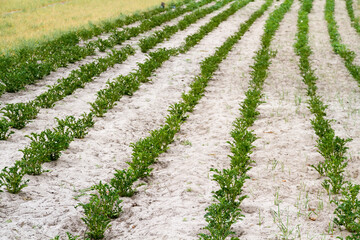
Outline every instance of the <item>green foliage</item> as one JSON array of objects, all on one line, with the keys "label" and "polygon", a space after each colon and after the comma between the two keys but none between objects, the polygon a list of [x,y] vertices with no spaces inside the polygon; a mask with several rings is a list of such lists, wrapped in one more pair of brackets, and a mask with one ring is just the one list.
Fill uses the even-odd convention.
[{"label": "green foliage", "polygon": [[185,29],[193,23],[194,23],[201,18],[202,18],[208,14],[222,7],[228,3],[232,1],[230,0],[223,0],[210,7],[201,9],[194,11],[190,14],[185,16],[182,20],[179,21],[177,25],[171,26],[165,26],[162,30],[154,32],[155,33],[150,36],[142,39],[140,39],[139,47],[140,46],[142,52],[147,52],[147,51],[163,41],[168,39],[173,35],[180,30],[184,30]]},{"label": "green foliage", "polygon": [[[343,139],[335,136],[333,132],[329,132],[331,133],[325,135],[317,140],[318,143],[317,146],[320,154],[324,157],[325,161],[319,164],[316,169],[321,173],[330,178],[325,180],[324,186],[331,186],[331,192],[335,194],[339,193],[342,187],[345,183],[343,173],[347,165],[347,158],[345,155],[348,148],[344,145],[352,139]],[[330,190],[328,187],[327,190]]]},{"label": "green foliage", "polygon": [[119,204],[123,201],[119,199],[119,191],[108,184],[102,184],[101,182],[98,184],[93,186],[92,189],[97,191],[97,194],[91,194],[91,197],[89,203],[79,203],[76,207],[80,206],[83,208],[85,216],[82,219],[88,228],[88,232],[85,234],[91,239],[100,239],[104,238],[104,232],[111,226],[110,224],[111,218],[117,218],[121,212],[123,208]]},{"label": "green foliage", "polygon": [[[355,80],[360,84],[360,66],[353,63],[356,56],[355,52],[351,51],[346,45],[342,43],[341,37],[338,31],[338,26],[334,17],[335,1],[333,0],[327,0],[325,6],[325,18],[327,22],[328,31],[330,38],[331,44],[335,53],[340,55],[344,59],[346,67]],[[347,0],[346,7],[347,5],[348,12],[353,25],[360,34],[360,26],[357,19],[355,21],[354,17],[351,4],[352,0]]]},{"label": "green foliage", "polygon": [[[231,226],[243,217],[239,208],[240,202],[233,203],[228,201],[224,198],[220,198],[217,203],[212,204],[206,208],[207,213],[205,215],[205,219],[209,224],[204,228],[209,231],[210,235],[203,234],[199,234],[200,239],[209,240],[224,240],[230,235],[235,234],[235,232],[231,231]],[[230,239],[239,239],[233,237]]]},{"label": "green foliage", "polygon": [[[130,145],[133,149],[132,157],[132,161],[126,162],[129,166],[127,170],[118,170],[110,183],[113,188],[117,189],[119,196],[132,196],[134,193],[133,185],[139,178],[148,177],[152,170],[151,166],[159,155],[167,150],[168,146],[174,139],[174,135],[180,130],[181,123],[186,120],[188,112],[191,112],[196,104],[202,97],[208,82],[217,68],[219,64],[226,56],[233,46],[242,36],[253,22],[265,12],[272,3],[272,0],[268,0],[259,10],[255,12],[249,20],[240,28],[235,37],[231,37],[227,40],[225,45],[219,48],[214,55],[201,63],[201,74],[195,77],[194,81],[190,85],[190,91],[186,94],[182,95],[183,100],[170,106],[168,116],[166,116],[166,124],[159,129],[151,131],[149,136]],[[104,113],[123,95],[130,95],[139,88],[140,83],[147,82],[153,71],[161,66],[162,62],[166,61],[170,57],[179,53],[178,49],[160,49],[155,52],[149,54],[149,58],[145,63],[139,64],[139,70],[131,73],[126,76],[119,76],[115,81],[109,82],[107,88],[98,95],[98,100],[104,101],[103,105],[99,102],[93,105],[92,112],[99,116]],[[101,205],[98,194],[97,197],[92,197],[89,204],[79,204],[84,208],[86,217],[82,219],[84,220],[91,232],[87,235],[102,237],[108,223],[105,218],[97,219],[91,218],[92,215],[103,216],[99,209]],[[240,186],[247,177],[243,175],[230,176],[230,181],[237,181],[232,186]],[[233,205],[226,204],[232,206],[230,215],[234,219],[238,219],[241,214],[239,209]],[[245,196],[238,195],[233,202],[240,202]],[[202,38],[209,32],[203,31],[198,38]],[[236,8],[239,9],[247,4],[241,4]],[[239,172],[240,167],[233,170]],[[228,18],[223,18],[217,24]],[[232,14],[237,11],[227,13]],[[93,214],[88,214],[91,210]]]},{"label": "green foliage", "polygon": [[244,1],[237,1],[232,4],[229,8],[211,19],[208,23],[200,27],[199,31],[189,36],[185,39],[185,42],[181,48],[180,46],[180,52],[183,53],[187,51],[192,47],[199,43],[202,38],[214,29],[220,25],[220,23],[226,20],[232,15],[240,9],[245,6],[250,2],[253,0],[246,0]]},{"label": "green foliage", "polygon": [[86,114],[84,113],[80,119],[77,119],[73,116],[68,116],[64,118],[66,119],[60,119],[56,118],[57,120],[58,125],[57,129],[62,130],[60,131],[65,131],[69,130],[74,138],[78,138],[80,139],[84,138],[87,134],[87,129],[93,126],[94,124],[93,118],[93,114],[92,113]]},{"label": "green foliage", "polygon": [[61,155],[61,151],[62,151],[68,148],[70,143],[73,139],[71,133],[67,130],[61,131],[46,129],[39,134],[35,133],[31,133],[31,135],[26,135],[31,141],[29,149],[32,151],[26,151],[34,155],[31,157],[36,157],[40,163],[57,160]]},{"label": "green foliage", "polygon": [[90,202],[86,204],[80,203],[76,207],[80,206],[82,207],[84,211],[85,217],[81,218],[83,221],[87,226],[88,230],[85,234],[91,239],[100,239],[104,238],[104,234],[105,232],[111,225],[110,226],[111,219],[109,219],[104,211],[103,201],[100,197],[96,195],[92,195]]},{"label": "green foliage", "polygon": [[119,195],[122,197],[132,197],[135,191],[132,187],[133,183],[137,180],[134,176],[134,172],[131,168],[127,170],[116,170],[116,173],[114,174],[114,178],[112,178],[110,183],[112,187],[113,187],[118,190]]},{"label": "green foliage", "polygon": [[173,49],[165,50],[167,49],[158,49],[158,50],[149,54],[150,58],[143,63],[138,63],[139,69],[131,73],[126,76],[120,76],[113,81],[107,83],[107,88],[100,90],[97,94],[97,98],[94,103],[90,103],[92,108],[91,111],[99,117],[103,117],[106,112],[110,109],[114,107],[116,101],[117,101],[124,95],[132,95],[133,92],[137,90],[142,82],[149,82],[148,77],[150,77],[153,71],[161,66],[163,62],[167,60],[172,56],[177,54],[177,51]]},{"label": "green foliage", "polygon": [[121,208],[120,203],[123,201],[119,199],[120,195],[119,194],[119,190],[108,184],[103,184],[102,184],[101,180],[100,183],[96,185],[95,185],[91,188],[98,191],[98,195],[92,195],[92,197],[99,197],[102,203],[103,213],[109,218],[113,218],[111,219],[117,218],[122,211],[122,206]]},{"label": "green foliage", "polygon": [[354,185],[350,183],[342,190],[342,199],[339,201],[332,201],[336,203],[337,207],[334,212],[338,216],[334,219],[334,223],[340,226],[344,226],[348,231],[356,234],[360,234],[360,201],[359,199],[360,185]]},{"label": "green foliage", "polygon": [[[116,41],[119,39],[115,36],[110,36],[114,41],[91,41],[82,47],[78,45],[81,39],[86,40],[106,32],[117,32],[117,28],[139,21],[149,21],[154,24],[148,27],[154,27],[185,12],[179,11],[175,13],[169,8],[165,9],[157,8],[155,9],[141,13],[136,13],[131,16],[121,17],[112,21],[106,21],[98,25],[92,25],[88,29],[83,28],[63,34],[53,40],[37,43],[32,47],[24,47],[14,51],[9,54],[0,56],[0,78],[6,87],[6,91],[10,92],[14,92],[18,91],[28,84],[33,84],[35,80],[40,79],[60,67],[64,67],[69,63],[73,63],[82,59],[90,55],[94,54],[96,47],[99,47],[101,51],[108,47],[112,47],[116,44],[121,44]],[[183,4],[187,4],[192,1],[183,1],[175,4],[181,9]],[[155,16],[163,12],[166,17]],[[188,9],[193,9],[191,3]],[[162,22],[157,21],[162,18]],[[0,90],[0,95],[3,93]],[[198,6],[202,6],[200,3]],[[138,31],[138,34],[142,32]]]},{"label": "green foliage", "polygon": [[23,177],[25,174],[24,170],[21,168],[21,164],[20,162],[16,162],[13,167],[5,167],[0,174],[0,180],[4,186],[5,186],[7,191],[14,194],[20,192],[23,188],[27,186],[27,184],[28,180],[23,181]]},{"label": "green foliage", "polygon": [[[325,161],[312,166],[322,175],[327,177],[322,184],[325,189],[330,193],[338,194],[342,189],[342,199],[339,201],[333,200],[337,207],[334,213],[338,216],[333,220],[338,226],[343,226],[351,232],[356,232],[351,236],[346,237],[346,240],[359,239],[360,226],[359,222],[360,212],[360,205],[358,197],[360,186],[345,181],[343,174],[347,165],[347,161],[346,152],[348,148],[346,145],[352,139],[344,139],[335,135],[335,131],[331,127],[332,120],[325,119],[327,107],[316,94],[316,83],[317,77],[311,67],[309,59],[311,52],[308,42],[308,34],[309,30],[308,21],[308,15],[311,10],[313,0],[303,0],[298,19],[298,26],[297,41],[294,46],[296,52],[300,58],[299,66],[302,74],[304,83],[308,85],[309,105],[309,109],[315,116],[311,123],[318,137],[317,144],[318,151],[323,157]],[[334,12],[334,0],[327,0],[325,8],[325,18],[328,23],[328,29],[331,41],[335,52],[341,55],[346,62],[346,66],[351,68],[354,54],[347,49],[346,46],[341,44],[341,40],[333,14]],[[351,1],[352,0],[347,0],[347,4]]]},{"label": "green foliage", "polygon": [[352,26],[354,27],[356,31],[360,34],[360,27],[359,18],[356,18],[354,13],[353,6],[353,0],[348,0],[344,1],[346,2],[346,8],[351,21]]},{"label": "green foliage", "polygon": [[8,104],[4,107],[1,109],[1,113],[10,120],[10,126],[19,129],[23,128],[30,120],[35,118],[39,111],[39,110],[33,103],[29,102],[30,103],[22,103]]},{"label": "green foliage", "polygon": [[11,125],[9,121],[5,118],[1,118],[0,121],[0,140],[5,140],[11,135],[15,132],[11,131],[10,130],[10,125]]},{"label": "green foliage", "polygon": [[4,84],[0,81],[0,97],[6,90],[6,85]]},{"label": "green foliage", "polygon": [[[231,146],[231,165],[230,169],[223,169],[222,171],[215,169],[211,169],[214,173],[213,180],[217,182],[219,186],[219,190],[215,191],[213,196],[216,201],[206,209],[205,219],[209,224],[205,227],[209,232],[209,234],[200,234],[200,239],[225,239],[234,233],[231,229],[232,224],[244,217],[241,213],[240,204],[246,196],[241,196],[243,185],[248,177],[246,174],[250,167],[251,160],[250,155],[254,146],[251,144],[256,140],[256,136],[250,131],[246,129],[253,125],[259,113],[256,109],[261,104],[262,93],[261,95],[262,86],[267,76],[267,70],[270,64],[270,59],[276,55],[269,48],[271,41],[285,14],[290,8],[293,2],[292,0],[288,0],[283,3],[270,15],[265,25],[265,32],[262,38],[262,47],[256,54],[254,58],[255,62],[252,68],[250,86],[246,93],[246,97],[240,107],[241,117],[236,119],[233,125],[234,127],[231,133],[233,141],[229,142]],[[261,8],[250,17],[250,19],[240,26],[239,30],[235,35],[231,37],[218,49],[218,53],[211,57],[206,59],[203,63],[208,63],[212,66],[208,68],[202,68],[202,74],[209,77],[221,60],[226,57],[226,52],[230,50],[234,43],[246,32],[249,27],[273,2],[268,0]],[[238,239],[233,237],[232,239]]]},{"label": "green foliage", "polygon": [[[198,2],[191,1],[187,1],[191,3],[184,8],[180,7],[175,9],[171,11],[166,11],[164,14],[154,15],[150,18],[144,19],[138,27],[125,28],[121,31],[113,30],[111,36],[105,40],[99,39],[95,42],[95,46],[97,46],[100,51],[104,51],[108,48],[115,47],[113,46],[121,44],[125,41],[131,38],[148,31],[155,27],[160,25],[177,17],[185,13],[193,10],[213,1],[214,0],[202,0]],[[140,46],[143,52],[145,52],[154,46],[159,39],[153,37],[146,40],[140,40]],[[176,27],[170,27],[168,26],[166,31],[158,31],[154,34],[163,39],[170,37],[171,33],[169,32],[177,32]],[[182,2],[186,4],[186,1]]]},{"label": "green foliage", "polygon": [[39,175],[46,171],[42,169],[42,163],[44,163],[45,159],[43,151],[39,151],[39,149],[31,147],[26,147],[23,149],[19,151],[23,152],[23,156],[21,160],[21,164],[22,168],[26,174],[35,175]]},{"label": "green foliage", "polygon": [[[68,240],[79,240],[80,238],[80,236],[75,236],[68,232],[66,233],[67,235]],[[60,240],[60,236],[57,236],[52,239],[50,240]]]}]

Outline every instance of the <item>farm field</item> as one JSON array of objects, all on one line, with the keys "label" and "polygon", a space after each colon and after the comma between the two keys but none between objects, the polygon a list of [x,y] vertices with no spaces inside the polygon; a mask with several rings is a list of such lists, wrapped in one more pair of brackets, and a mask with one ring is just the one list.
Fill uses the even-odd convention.
[{"label": "farm field", "polygon": [[35,48],[0,57],[0,190],[0,239],[280,239],[360,239],[360,88],[360,32],[357,3],[350,0],[187,0],[162,9],[153,9],[89,30],[70,34]]}]

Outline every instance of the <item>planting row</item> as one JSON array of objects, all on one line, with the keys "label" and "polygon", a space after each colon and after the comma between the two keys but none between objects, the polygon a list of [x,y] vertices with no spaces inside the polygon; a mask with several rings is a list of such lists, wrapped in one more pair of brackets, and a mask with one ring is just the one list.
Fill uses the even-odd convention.
[{"label": "planting row", "polygon": [[[252,144],[256,139],[255,134],[249,129],[253,124],[260,113],[257,111],[257,107],[261,104],[262,90],[264,82],[267,76],[267,70],[275,53],[270,50],[270,44],[284,16],[289,10],[293,2],[292,0],[287,0],[280,5],[278,9],[271,13],[265,25],[265,32],[261,40],[261,44],[262,48],[257,52],[254,58],[255,62],[251,68],[253,69],[248,91],[245,94],[246,97],[240,107],[241,117],[236,119],[233,125],[234,129],[230,132],[233,139],[230,143],[232,155],[230,155],[231,160],[229,169],[210,169],[214,172],[213,179],[220,186],[219,190],[215,191],[213,197],[215,202],[206,208],[205,220],[209,224],[204,228],[209,231],[209,234],[200,234],[200,239],[225,239],[230,235],[236,234],[231,230],[231,226],[243,217],[240,204],[248,196],[242,195],[243,186],[248,178],[247,171],[251,169],[250,164],[253,162],[250,156],[254,147]],[[271,4],[270,0],[267,4]],[[239,239],[234,237],[231,239]]]},{"label": "planting row", "polygon": [[[298,20],[298,26],[297,41],[295,45],[295,51],[300,58],[299,65],[304,82],[307,86],[307,94],[309,97],[309,108],[314,117],[311,121],[314,131],[318,137],[317,142],[317,149],[324,159],[324,161],[312,166],[321,176],[326,177],[321,185],[325,188],[329,195],[342,193],[340,198],[333,198],[332,203],[336,204],[334,223],[340,227],[344,226],[348,231],[354,234],[345,239],[359,239],[360,227],[359,220],[360,222],[360,202],[358,198],[360,189],[360,186],[345,180],[344,172],[347,166],[348,162],[346,155],[347,148],[346,143],[352,139],[344,139],[337,136],[331,126],[332,119],[326,118],[326,112],[327,106],[322,102],[320,97],[316,93],[317,89],[316,82],[318,79],[309,59],[312,53],[308,43],[308,34],[309,30],[308,21],[308,15],[312,8],[313,0],[304,0],[302,6]],[[327,1],[326,12],[334,6]]]},{"label": "planting row", "polygon": [[328,31],[330,38],[331,44],[335,53],[339,55],[343,58],[346,67],[355,80],[360,84],[360,66],[356,65],[354,62],[354,60],[356,56],[355,52],[351,51],[346,45],[342,43],[341,37],[338,30],[338,26],[335,20],[334,15],[335,1],[333,0],[328,0],[326,1],[325,10],[325,19],[327,22]]},{"label": "planting row", "polygon": [[351,21],[352,26],[353,26],[356,31],[356,32],[360,34],[360,26],[359,19],[356,18],[354,13],[353,4],[353,0],[345,0],[346,2],[346,8]]}]

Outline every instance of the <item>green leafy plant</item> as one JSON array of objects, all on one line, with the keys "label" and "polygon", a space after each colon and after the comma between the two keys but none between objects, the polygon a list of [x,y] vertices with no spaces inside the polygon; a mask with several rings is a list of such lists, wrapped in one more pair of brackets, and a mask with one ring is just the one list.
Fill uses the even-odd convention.
[{"label": "green leafy plant", "polygon": [[81,203],[78,204],[77,207],[80,206],[82,207],[84,211],[85,217],[81,218],[88,228],[88,230],[85,234],[91,239],[100,239],[104,238],[104,234],[107,229],[111,226],[110,224],[111,220],[109,219],[104,211],[103,207],[103,203],[101,199],[101,198],[94,194],[90,199],[90,202],[85,204]]},{"label": "green leafy plant", "polygon": [[[81,39],[86,40],[106,32],[111,32],[110,41],[102,41],[99,47],[103,50],[107,47],[112,47],[116,44],[120,44],[130,37],[123,33],[119,34],[117,28],[139,21],[143,22],[142,27],[134,27],[132,32],[139,34],[152,28],[191,10],[195,7],[199,7],[211,1],[205,1],[194,4],[193,1],[187,0],[175,3],[180,9],[175,12],[170,8],[163,9],[157,8],[141,13],[136,13],[131,16],[120,17],[110,21],[104,21],[98,25],[90,24],[90,28],[82,28],[74,31],[66,32],[51,40],[39,42],[30,47],[28,46],[11,50],[8,54],[0,55],[0,77],[8,92],[16,92],[25,87],[25,85],[34,83],[38,79],[40,79],[60,67],[64,67],[69,63],[73,63],[95,53],[96,46],[99,44],[93,40],[87,43],[83,46],[78,45]],[[181,8],[185,5],[186,9]],[[165,13],[160,15],[158,13]]]},{"label": "green leafy plant", "polygon": [[132,169],[128,169],[130,170],[116,170],[116,173],[114,174],[114,178],[112,178],[110,183],[112,187],[113,187],[118,190],[119,195],[122,197],[132,197],[135,191],[132,187],[133,184],[136,179],[134,178],[134,174]]},{"label": "green leafy plant", "polygon": [[[224,198],[220,198],[217,203],[213,204],[206,208],[207,213],[205,215],[205,219],[209,224],[204,228],[209,231],[209,235],[205,234],[199,234],[200,239],[210,240],[214,239],[225,240],[229,235],[236,234],[230,229],[232,225],[243,217],[245,217],[241,214],[241,210],[239,209],[239,205],[228,201]],[[239,238],[231,237],[232,240],[238,239]]]},{"label": "green leafy plant", "polygon": [[23,177],[25,174],[24,170],[21,168],[21,164],[20,162],[16,162],[13,167],[5,167],[0,174],[0,181],[1,179],[3,185],[6,187],[7,191],[14,194],[20,192],[23,188],[27,186],[27,184],[28,180],[23,181]]},{"label": "green leafy plant", "polygon": [[31,140],[30,147],[33,150],[30,152],[35,154],[39,157],[39,161],[41,162],[54,161],[58,159],[61,155],[61,151],[66,149],[69,147],[69,143],[73,140],[73,138],[70,132],[65,130],[64,132],[54,130],[46,129],[39,134],[35,133],[31,133],[31,135],[25,135]]},{"label": "green leafy plant", "polygon": [[360,234],[360,201],[359,199],[360,185],[353,184],[348,182],[348,185],[343,189],[342,193],[342,197],[339,201],[333,200],[337,206],[334,212],[338,216],[334,219],[334,223],[339,226],[343,226],[350,232]]},{"label": "green leafy plant", "polygon": [[[68,240],[79,240],[80,238],[80,236],[75,236],[68,232],[66,233]],[[57,236],[52,239],[50,240],[60,240],[60,236]]]},{"label": "green leafy plant", "polygon": [[[203,233],[199,234],[200,239],[225,239],[230,235],[235,234],[231,229],[232,224],[244,217],[241,213],[240,204],[247,196],[241,196],[243,185],[248,177],[246,173],[250,168],[251,159],[250,156],[254,147],[252,143],[256,140],[256,136],[252,132],[246,129],[252,125],[260,113],[255,109],[262,103],[261,94],[262,86],[267,76],[267,70],[270,64],[270,59],[276,55],[269,49],[271,41],[279,25],[285,14],[290,8],[293,2],[292,0],[286,0],[270,15],[265,25],[265,32],[261,39],[262,43],[262,48],[256,52],[255,61],[251,75],[252,77],[245,99],[240,107],[241,117],[235,120],[231,134],[233,141],[229,142],[231,146],[231,165],[230,169],[217,170],[211,169],[214,173],[213,180],[217,182],[219,186],[219,190],[215,191],[213,196],[216,202],[210,205],[206,210],[205,219],[208,224],[205,228],[210,233],[206,234]],[[250,19],[240,26],[239,30],[235,35],[231,37],[218,49],[216,54],[204,60],[201,70],[202,74],[205,78],[210,77],[222,59],[225,58],[227,53],[240,37],[246,32],[249,27],[272,3],[272,1],[267,1],[264,5],[250,17]],[[239,239],[234,237],[231,239]]]},{"label": "green leafy plant", "polygon": [[26,174],[35,175],[39,175],[46,171],[42,169],[42,163],[44,163],[44,157],[41,150],[40,152],[37,148],[27,147],[22,150],[19,151],[23,152],[23,156],[21,160],[21,164],[22,168]]},{"label": "green leafy plant", "polygon": [[30,120],[35,118],[39,110],[33,103],[16,103],[14,104],[8,104],[3,108],[1,109],[1,113],[10,120],[10,126],[19,129],[23,128]]},{"label": "green leafy plant", "polygon": [[85,137],[88,134],[87,129],[93,126],[94,124],[93,117],[93,113],[88,113],[90,114],[82,114],[82,118],[78,119],[77,119],[73,116],[68,116],[64,119],[60,119],[56,118],[57,120],[58,125],[57,129],[64,131],[70,130],[73,137],[81,139]]},{"label": "green leafy plant", "polygon": [[0,140],[6,140],[8,137],[14,133],[14,131],[10,131],[10,125],[11,125],[9,121],[5,118],[1,118],[0,121]]},{"label": "green leafy plant", "polygon": [[121,208],[120,203],[123,201],[119,199],[120,195],[119,194],[119,190],[108,184],[103,184],[100,180],[100,184],[95,185],[91,188],[98,191],[98,197],[101,199],[103,211],[106,216],[113,219],[118,217],[122,211],[122,206]]}]

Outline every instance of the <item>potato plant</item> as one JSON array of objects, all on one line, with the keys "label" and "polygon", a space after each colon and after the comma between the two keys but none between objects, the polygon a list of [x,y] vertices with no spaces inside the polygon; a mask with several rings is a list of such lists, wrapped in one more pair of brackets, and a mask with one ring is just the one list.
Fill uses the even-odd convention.
[{"label": "potato plant", "polygon": [[217,27],[218,27],[220,23],[226,20],[232,15],[240,9],[245,6],[250,2],[253,0],[246,0],[248,1],[244,1],[234,2],[231,6],[231,7],[214,17],[205,25],[200,27],[200,30],[196,33],[189,36],[185,39],[185,43],[183,45],[180,49],[180,52],[183,53],[187,51],[192,47],[199,43],[202,38],[202,36],[207,34]]},{"label": "potato plant", "polygon": [[5,117],[9,119],[9,125],[14,128],[19,129],[21,129],[26,126],[27,123],[31,120],[35,118],[39,111],[39,109],[36,105],[31,102],[26,102],[28,103],[20,103],[8,104],[4,107],[0,111]]},{"label": "potato plant", "polygon": [[3,117],[3,118],[0,119],[0,140],[5,140],[11,135],[15,132],[13,131],[11,131],[10,128],[11,127],[10,123],[7,119]]},{"label": "potato plant", "polygon": [[78,119],[77,119],[73,116],[68,116],[64,118],[66,119],[60,119],[56,118],[57,120],[58,125],[57,129],[58,129],[63,132],[63,131],[70,130],[71,134],[74,138],[82,139],[88,134],[87,129],[93,126],[94,124],[93,117],[93,113],[88,113],[90,114],[82,114],[82,118]]},{"label": "potato plant", "polygon": [[39,134],[35,133],[31,133],[31,135],[25,135],[31,140],[30,147],[33,153],[37,155],[40,162],[44,162],[53,161],[57,160],[61,155],[61,151],[62,151],[68,148],[70,143],[73,139],[71,133],[67,129],[63,131],[58,131],[58,129],[50,130],[51,129],[46,129]]},{"label": "potato plant", "polygon": [[85,234],[91,239],[100,239],[104,238],[104,232],[112,225],[109,225],[111,219],[117,218],[121,212],[123,208],[119,204],[123,201],[119,199],[120,196],[118,190],[114,188],[108,184],[104,184],[100,183],[92,187],[92,189],[97,191],[97,194],[91,194],[91,197],[89,203],[80,203],[76,206],[80,206],[84,209],[85,215],[82,219],[87,226],[89,231]]},{"label": "potato plant", "polygon": [[339,201],[335,200],[334,201],[337,206],[334,213],[338,216],[334,220],[335,224],[340,226],[344,226],[349,232],[356,233],[360,233],[360,201],[358,198],[360,190],[360,185],[350,183],[342,190],[342,197]]},{"label": "potato plant", "polygon": [[15,194],[19,192],[25,187],[26,187],[29,180],[23,180],[23,176],[25,175],[25,172],[21,166],[21,164],[18,160],[14,165],[13,167],[6,167],[1,171],[0,176],[0,185],[4,185],[5,186],[7,191],[11,193]]},{"label": "potato plant", "polygon": [[[192,111],[195,106],[202,97],[208,82],[216,69],[207,66],[214,63],[214,61],[204,61],[201,66],[202,72],[200,76],[196,76],[194,81],[190,84],[191,90],[186,94],[182,95],[183,100],[169,107],[169,114],[166,118],[166,124],[159,129],[154,130],[150,132],[150,136],[140,140],[130,145],[133,149],[132,157],[132,161],[127,162],[129,168],[125,170],[117,170],[110,182],[110,185],[119,191],[119,196],[132,196],[135,191],[132,184],[139,179],[149,176],[152,170],[151,165],[156,162],[156,159],[159,155],[167,150],[168,146],[173,140],[176,133],[180,130],[180,125],[187,119],[187,113]],[[141,80],[136,80],[138,74],[140,79],[146,79],[154,70],[160,66],[162,62],[168,59],[170,53],[174,54],[178,54],[178,49],[168,49],[170,50],[161,49],[150,55],[149,64],[139,64],[140,68],[137,72],[117,78],[124,82],[126,80],[136,82],[135,87],[137,89]],[[210,59],[216,59],[216,67],[223,60],[232,47],[249,28],[241,28],[239,32],[236,40],[231,36],[221,49],[216,52],[216,56]],[[89,214],[85,213],[86,217],[82,219],[88,227],[91,225],[98,226],[99,237],[103,237],[103,234],[107,228],[107,224],[111,224],[104,218],[91,218]],[[261,16],[264,11],[271,5],[272,1],[268,0],[268,2],[258,11],[254,13],[247,24],[251,25],[257,18]],[[93,209],[94,205],[98,204],[98,200],[91,199],[89,205],[80,205]],[[202,31],[201,34],[195,33],[202,38],[209,33]],[[110,88],[119,89],[117,84],[109,84]],[[159,57],[157,64],[150,62]],[[226,12],[229,16],[237,11],[233,12]],[[210,24],[219,24],[211,22]],[[89,234],[93,234],[92,230]]]},{"label": "potato plant", "polygon": [[346,3],[346,8],[351,21],[351,23],[354,28],[357,32],[359,35],[360,33],[360,26],[359,19],[356,17],[355,16],[353,6],[353,0],[347,0],[345,1]]}]

